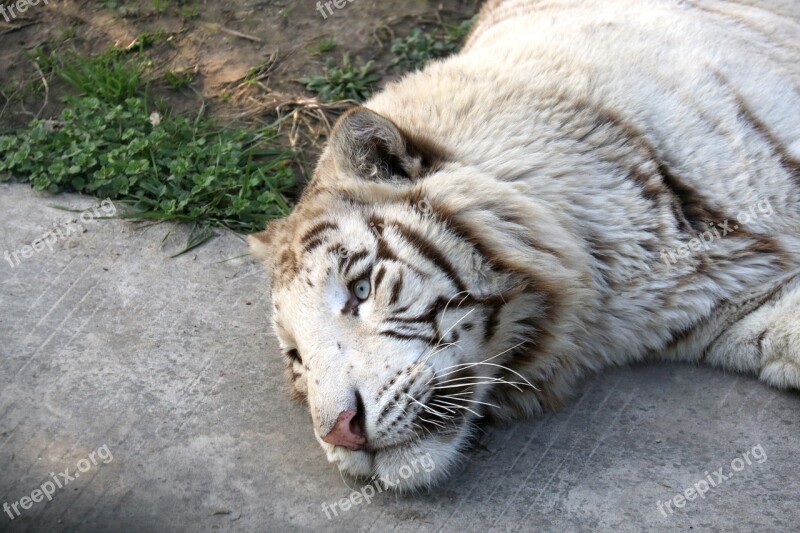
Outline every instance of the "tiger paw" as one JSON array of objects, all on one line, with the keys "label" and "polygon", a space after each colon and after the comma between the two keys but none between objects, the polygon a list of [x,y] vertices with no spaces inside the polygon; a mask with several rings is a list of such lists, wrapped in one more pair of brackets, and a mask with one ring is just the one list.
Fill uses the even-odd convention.
[{"label": "tiger paw", "polygon": [[778,316],[773,316],[769,328],[761,337],[760,344],[762,355],[760,375],[761,380],[773,386],[784,389],[800,389],[800,316],[796,313],[786,313]]}]

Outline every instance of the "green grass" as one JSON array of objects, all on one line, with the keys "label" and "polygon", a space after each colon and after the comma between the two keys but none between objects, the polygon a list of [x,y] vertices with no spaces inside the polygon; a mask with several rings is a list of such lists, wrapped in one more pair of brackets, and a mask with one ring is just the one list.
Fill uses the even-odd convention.
[{"label": "green grass", "polygon": [[164,72],[163,80],[171,90],[180,90],[189,86],[194,80],[194,73],[190,71],[176,71],[169,69]]},{"label": "green grass", "polygon": [[35,189],[55,193],[66,191],[89,194],[118,201],[130,207],[126,216],[157,220],[172,220],[194,224],[200,231],[193,234],[194,245],[206,238],[211,228],[220,227],[243,233],[261,230],[268,220],[289,214],[290,208],[283,196],[294,187],[293,152],[281,147],[275,127],[266,127],[256,130],[218,126],[201,112],[192,117],[173,116],[166,108],[154,109],[147,94],[147,76],[139,61],[110,54],[94,58],[71,57],[51,63],[52,72],[75,88],[79,94],[69,96],[55,132],[48,122],[37,120],[25,128],[0,137],[0,174],[31,183]]},{"label": "green grass", "polygon": [[[349,54],[345,53],[340,64],[330,57],[325,61],[323,72],[299,80],[310,91],[314,92],[324,102],[347,100],[362,102],[370,96],[381,75],[376,71],[374,62],[370,61],[364,64],[356,64],[351,61]],[[412,71],[422,68],[427,62],[453,54],[459,50],[474,21],[470,19],[455,25],[438,27],[429,32],[424,32],[420,27],[413,28],[407,36],[392,40],[390,50],[394,57],[393,66],[400,71]],[[323,37],[308,49],[310,53],[320,56],[330,52],[336,45],[331,37]]]},{"label": "green grass", "polygon": [[179,10],[180,15],[182,19],[187,20],[197,19],[200,15],[200,7],[197,1],[198,0],[194,0],[186,5],[182,5]]},{"label": "green grass", "polygon": [[73,25],[67,26],[69,27],[62,28],[59,36],[59,40],[63,42],[73,38],[77,36],[77,28]]},{"label": "green grass", "polygon": [[[254,130],[221,126],[206,117],[202,109],[193,117],[175,116],[162,104],[154,104],[148,89],[155,82],[177,90],[192,84],[192,74],[167,71],[155,81],[144,50],[160,38],[156,35],[143,34],[135,47],[86,58],[73,54],[49,54],[37,48],[29,56],[49,79],[61,78],[76,92],[65,99],[66,107],[53,129],[53,121],[34,120],[28,127],[0,135],[0,175],[30,183],[35,189],[55,193],[70,191],[108,198],[129,206],[126,216],[157,220],[171,220],[193,224],[189,247],[205,242],[212,234],[212,228],[224,228],[241,233],[261,230],[268,220],[289,214],[290,208],[285,198],[295,187],[293,165],[298,155],[282,146],[274,125]],[[345,53],[340,62],[328,58],[321,73],[300,81],[324,102],[347,100],[361,102],[368,98],[381,78],[373,62],[356,63]],[[416,28],[390,45],[398,70],[415,70],[433,59],[457,52],[473,21],[466,21],[456,26],[437,28],[428,33]],[[196,6],[196,2],[162,0],[153,2],[154,9],[160,13],[174,6]],[[314,53],[326,55],[336,46],[332,38],[324,37],[314,44]],[[257,67],[248,73],[248,80],[255,82],[270,65]],[[108,0],[99,2],[111,8],[121,7],[123,1]]]},{"label": "green grass", "polygon": [[118,49],[93,57],[82,57],[74,53],[65,53],[60,55],[48,54],[36,48],[34,60],[44,69],[62,80],[84,95],[93,96],[105,102],[119,103],[144,92],[146,81],[145,74],[146,64],[141,55],[130,58]]},{"label": "green grass", "polygon": [[300,80],[309,90],[317,94],[322,102],[328,102],[344,100],[353,100],[357,102],[362,102],[368,98],[372,91],[375,84],[381,79],[381,75],[375,70],[373,61],[357,65],[351,62],[349,54],[344,54],[341,64],[337,64],[333,58],[329,58],[326,62],[322,73],[311,77]]},{"label": "green grass", "polygon": [[167,11],[170,6],[170,0],[152,0],[153,10],[157,13],[161,14]]},{"label": "green grass", "polygon": [[401,71],[411,71],[420,69],[431,60],[445,57],[458,51],[471,28],[475,19],[469,19],[457,25],[446,26],[427,33],[418,27],[413,28],[406,37],[394,39],[391,44],[391,52],[395,57],[395,66]]},{"label": "green grass", "polygon": [[244,84],[255,84],[267,78],[270,74],[275,64],[275,58],[269,58],[253,67],[249,68],[244,78]]},{"label": "green grass", "polygon": [[334,38],[330,36],[324,36],[317,40],[313,45],[309,47],[309,52],[313,55],[319,56],[323,56],[331,52],[336,48],[336,44]]}]

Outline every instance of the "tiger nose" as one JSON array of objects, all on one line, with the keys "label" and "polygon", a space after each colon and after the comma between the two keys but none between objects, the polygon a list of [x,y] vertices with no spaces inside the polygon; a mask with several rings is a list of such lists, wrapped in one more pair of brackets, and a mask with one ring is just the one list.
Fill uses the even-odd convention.
[{"label": "tiger nose", "polygon": [[357,410],[347,410],[340,413],[332,430],[326,435],[322,437],[322,440],[333,445],[345,447],[355,451],[363,448],[366,443],[363,426],[364,422],[364,411],[361,403],[359,400]]},{"label": "tiger nose", "polygon": [[352,450],[358,450],[362,448],[366,442],[361,425],[358,420],[357,412],[350,410],[341,412],[333,428],[327,435],[322,437],[322,440],[333,445],[346,447]]}]

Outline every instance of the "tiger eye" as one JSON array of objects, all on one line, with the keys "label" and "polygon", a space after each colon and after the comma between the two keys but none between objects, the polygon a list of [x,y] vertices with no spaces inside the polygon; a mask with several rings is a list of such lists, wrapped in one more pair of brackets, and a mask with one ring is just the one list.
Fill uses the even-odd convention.
[{"label": "tiger eye", "polygon": [[355,282],[352,287],[352,292],[359,300],[363,301],[367,299],[370,295],[371,287],[369,279],[364,278]]}]

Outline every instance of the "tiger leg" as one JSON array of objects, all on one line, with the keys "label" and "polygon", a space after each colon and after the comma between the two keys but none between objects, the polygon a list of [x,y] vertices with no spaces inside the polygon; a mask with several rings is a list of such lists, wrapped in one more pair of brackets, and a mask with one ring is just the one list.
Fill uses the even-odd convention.
[{"label": "tiger leg", "polygon": [[759,375],[760,380],[772,386],[783,389],[800,389],[800,275],[778,289],[766,302],[734,324],[715,339],[705,351],[702,361],[712,365],[735,371],[754,373]]}]

